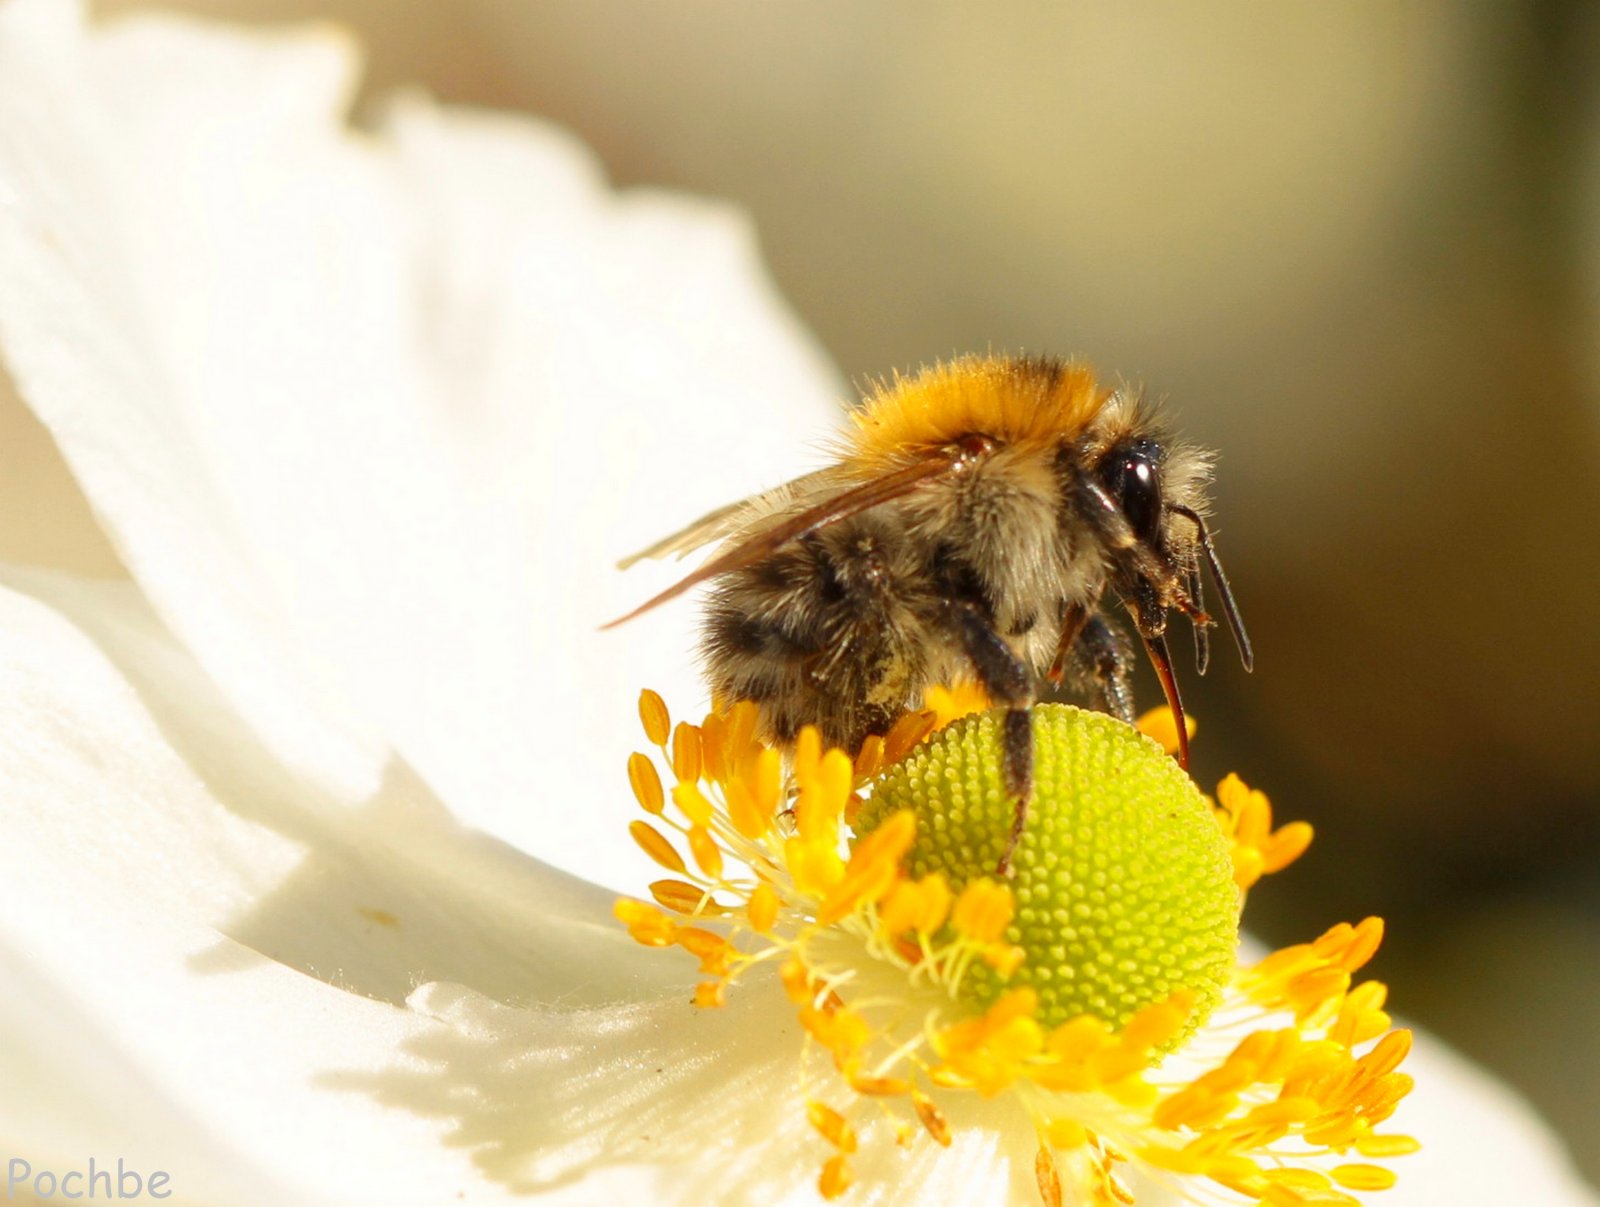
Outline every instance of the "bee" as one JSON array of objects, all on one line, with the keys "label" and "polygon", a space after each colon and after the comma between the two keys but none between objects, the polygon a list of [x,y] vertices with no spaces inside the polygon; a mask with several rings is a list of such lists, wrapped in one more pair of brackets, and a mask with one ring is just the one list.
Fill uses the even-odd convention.
[{"label": "bee", "polygon": [[1210,455],[1175,437],[1138,392],[1102,387],[1089,365],[1055,358],[968,356],[880,384],[851,416],[828,467],[716,511],[622,563],[720,546],[703,566],[606,628],[632,619],[702,583],[710,583],[700,650],[714,699],[755,701],[766,737],[789,745],[804,725],[816,725],[826,742],[852,752],[921,703],[929,686],[974,679],[1005,713],[1002,725],[1002,779],[1017,806],[998,872],[1006,874],[1025,825],[1034,782],[1030,708],[1048,687],[1076,689],[1094,706],[1133,723],[1131,644],[1108,614],[1113,600],[1128,612],[1177,721],[1180,765],[1188,768],[1188,733],[1165,630],[1174,611],[1193,623],[1199,674],[1210,659],[1201,565],[1208,568],[1244,667],[1252,668],[1252,650],[1207,525]]}]

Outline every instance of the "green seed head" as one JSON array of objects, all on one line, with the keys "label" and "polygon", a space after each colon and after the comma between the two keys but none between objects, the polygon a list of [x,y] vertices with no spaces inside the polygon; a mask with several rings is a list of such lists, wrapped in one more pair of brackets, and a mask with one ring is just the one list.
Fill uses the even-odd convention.
[{"label": "green seed head", "polygon": [[[1005,989],[1029,985],[1039,994],[1039,1021],[1049,1027],[1087,1013],[1118,1027],[1139,1009],[1187,988],[1199,995],[1190,1026],[1198,1026],[1218,1001],[1236,962],[1240,902],[1226,840],[1193,782],[1148,737],[1107,716],[1059,704],[1034,708],[1035,788],[1023,836],[1012,861],[1016,916],[1006,938],[1027,952],[1023,964],[1005,982],[979,963],[961,984],[961,996],[982,1007]],[[915,812],[918,836],[907,860],[913,876],[941,871],[956,891],[969,880],[994,875],[1012,825],[1015,805],[1001,786],[1000,712],[966,718],[946,728],[881,777],[856,822],[862,834],[898,808]]]}]

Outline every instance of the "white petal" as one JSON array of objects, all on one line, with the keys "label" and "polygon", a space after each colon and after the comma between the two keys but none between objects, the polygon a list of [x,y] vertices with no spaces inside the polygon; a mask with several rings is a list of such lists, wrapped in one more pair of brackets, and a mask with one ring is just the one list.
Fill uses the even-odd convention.
[{"label": "white petal", "polygon": [[74,7],[54,0],[11,0],[0,7],[0,353],[20,392],[52,430],[99,511],[114,518],[113,528],[123,556],[139,570],[150,596],[297,768],[357,797],[375,785],[380,752],[316,684],[269,599],[264,578],[233,523],[205,458],[175,408],[182,381],[150,332],[152,320],[127,251],[130,225],[120,203],[131,185],[110,167],[118,134],[86,86],[88,71]]},{"label": "white petal", "polygon": [[[0,593],[0,876],[7,893],[0,940],[8,990],[3,1011],[6,1126],[39,1169],[125,1154],[147,1172],[166,1168],[186,1202],[367,1201],[362,1188],[404,1163],[403,1184],[453,1191],[476,1180],[466,1162],[439,1145],[439,1126],[372,1108],[322,1083],[335,1071],[388,1065],[428,1026],[397,1006],[320,983],[260,954],[282,944],[288,958],[377,997],[436,960],[434,929],[454,926],[449,942],[471,946],[482,919],[466,898],[427,904],[445,922],[418,926],[422,909],[397,902],[393,926],[364,921],[317,865],[329,856],[354,875],[358,902],[390,880],[362,869],[367,852],[339,848],[359,835],[337,831],[338,809],[318,833],[318,800],[280,774],[274,782],[250,774],[260,749],[228,750],[231,719],[205,716],[212,699],[174,697],[176,651],[141,617],[107,605],[104,592],[85,591],[72,601],[113,656],[126,658],[138,686],[124,682],[103,652],[48,608],[7,591]],[[205,738],[211,748],[191,766],[168,746]],[[231,795],[212,796],[206,779],[239,773]],[[311,930],[321,950],[294,947],[296,932]],[[524,991],[566,989],[531,980]],[[231,930],[245,936],[258,951],[226,937]],[[391,861],[375,850],[374,868]]]},{"label": "white petal", "polygon": [[[294,664],[277,638],[286,631],[464,817],[614,883],[635,879],[643,863],[614,861],[623,810],[573,806],[597,782],[619,785],[637,688],[651,682],[693,709],[689,603],[607,635],[596,626],[662,585],[661,574],[616,575],[613,560],[716,505],[805,469],[802,444],[829,422],[837,385],[763,279],[745,222],[723,210],[669,197],[610,195],[584,151],[534,122],[450,114],[416,101],[397,107],[382,144],[348,134],[336,120],[350,83],[348,53],[324,33],[270,41],[149,18],[96,38],[85,55],[68,29],[0,86],[36,99],[12,99],[10,167],[9,258],[0,261],[0,342],[27,399],[50,425],[152,601],[254,722],[277,740],[270,688]],[[12,0],[15,57],[38,41],[45,0]],[[108,371],[87,380],[81,361]]]},{"label": "white petal", "polygon": [[173,643],[128,584],[91,582],[10,569],[0,579],[48,602],[58,612],[9,591],[0,592],[0,781],[8,807],[0,814],[0,857],[91,884],[184,921],[202,923],[299,971],[398,1005],[418,982],[455,979],[502,1000],[614,1000],[675,972],[662,962],[641,961],[609,914],[611,896],[456,823],[403,764],[391,763],[378,792],[354,809],[282,769],[189,657]]},{"label": "white petal", "polygon": [[1402,1180],[1382,1200],[1391,1207],[1451,1203],[1474,1207],[1497,1207],[1501,1204],[1537,1204],[1541,1207],[1594,1207],[1600,1196],[1580,1179],[1559,1142],[1525,1102],[1504,1084],[1475,1067],[1438,1040],[1421,1032],[1405,1070],[1416,1078],[1416,1087],[1390,1125],[1392,1129],[1415,1135],[1424,1146],[1421,1152],[1394,1162]]}]

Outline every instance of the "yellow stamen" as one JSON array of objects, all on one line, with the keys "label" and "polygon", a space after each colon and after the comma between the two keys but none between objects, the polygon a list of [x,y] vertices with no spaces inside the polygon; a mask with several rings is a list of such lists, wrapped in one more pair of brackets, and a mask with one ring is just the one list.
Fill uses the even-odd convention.
[{"label": "yellow stamen", "polygon": [[942,729],[960,718],[987,710],[990,704],[988,695],[980,684],[971,680],[962,680],[949,686],[938,685],[928,688],[923,707],[934,714],[934,730]]},{"label": "yellow stamen", "polygon": [[897,763],[935,729],[936,718],[932,712],[922,711],[903,715],[892,725],[884,741],[884,761],[887,766]]},{"label": "yellow stamen", "polygon": [[770,884],[762,882],[753,892],[747,905],[747,913],[753,930],[759,934],[770,934],[777,919],[781,903],[777,893]]},{"label": "yellow stamen", "polygon": [[886,935],[897,935],[909,930],[924,936],[931,936],[944,925],[950,911],[951,893],[943,875],[935,872],[917,881],[899,880],[884,901],[880,914],[880,927]]},{"label": "yellow stamen", "polygon": [[689,831],[688,836],[691,853],[702,871],[712,880],[720,879],[723,871],[723,861],[721,849],[705,828],[700,825],[693,825]]},{"label": "yellow stamen", "polygon": [[1064,1201],[1062,1180],[1053,1154],[1047,1146],[1041,1145],[1036,1154],[1035,1161],[1035,1178],[1042,1202],[1047,1207],[1061,1207]]},{"label": "yellow stamen", "polygon": [[693,825],[707,827],[715,813],[715,808],[695,782],[686,781],[676,784],[672,790],[673,801]]},{"label": "yellow stamen", "polygon": [[856,1152],[858,1143],[855,1131],[840,1113],[820,1102],[813,1101],[807,1104],[808,1119],[814,1128],[832,1145],[842,1153],[848,1154]]},{"label": "yellow stamen", "polygon": [[874,904],[894,887],[899,875],[899,864],[915,837],[915,819],[909,811],[903,811],[894,815],[880,827],[856,843],[842,877],[825,898],[819,910],[818,923],[824,926],[831,925],[864,904]]},{"label": "yellow stamen", "polygon": [[668,840],[647,822],[636,820],[629,824],[629,832],[637,844],[652,860],[669,870],[680,873],[686,873],[687,869],[681,857]]},{"label": "yellow stamen", "polygon": [[646,812],[657,815],[663,813],[664,803],[662,784],[653,764],[646,755],[635,753],[629,756],[628,772],[635,799]]},{"label": "yellow stamen", "polygon": [[664,702],[658,693],[648,688],[641,692],[639,703],[639,714],[646,734],[651,743],[659,747],[666,743],[670,728],[670,715]]},{"label": "yellow stamen", "polygon": [[837,1199],[849,1188],[853,1180],[849,1164],[843,1155],[835,1155],[824,1164],[818,1183],[818,1191],[824,1199],[830,1201]]},{"label": "yellow stamen", "polygon": [[[1379,1162],[1416,1150],[1416,1140],[1379,1130],[1413,1083],[1401,1070],[1411,1037],[1391,1029],[1384,985],[1352,982],[1383,939],[1380,919],[1340,925],[1243,970],[1234,967],[1239,887],[1294,860],[1312,836],[1299,822],[1274,827],[1269,800],[1233,775],[1221,783],[1213,806],[1151,746],[1114,722],[1044,705],[1036,710],[1037,794],[1011,882],[989,878],[1012,811],[999,779],[994,717],[963,720],[916,749],[951,701],[934,694],[930,711],[907,715],[852,757],[803,729],[790,758],[756,739],[759,710],[745,701],[674,728],[660,699],[641,695],[640,718],[677,782],[665,793],[654,761],[637,753],[627,761],[632,795],[653,819],[629,824],[636,843],[675,876],[650,884],[655,904],[619,899],[614,913],[640,944],[679,947],[699,962],[696,1007],[720,1008],[735,983],[775,969],[815,1058],[832,1065],[840,1091],[872,1102],[898,1143],[952,1145],[956,1128],[945,1102],[1013,1094],[1033,1118],[1039,1140],[1034,1169],[1044,1201],[1127,1207],[1134,1197],[1118,1166],[1128,1163],[1238,1193],[1258,1204],[1354,1203],[1349,1192],[1383,1188],[1394,1180]],[[813,1129],[833,1148],[817,1179],[828,1199],[847,1193],[859,1138],[845,1112],[812,1100],[805,1107]],[[1162,1056],[1185,1048],[1219,1001],[1233,1040],[1198,1068]],[[1153,930],[1128,939],[1141,917],[1157,917]],[[1104,796],[1105,767],[1123,796]]]},{"label": "yellow stamen", "polygon": [[662,879],[652,882],[649,887],[652,897],[662,906],[679,914],[690,915],[700,912],[705,905],[710,904],[705,890],[679,880]]},{"label": "yellow stamen", "polygon": [[956,900],[951,912],[951,924],[958,932],[979,943],[995,943],[1002,938],[1014,915],[1014,905],[1010,890],[1005,886],[985,878],[970,882]]},{"label": "yellow stamen", "polygon": [[919,1092],[913,1091],[912,1096],[913,1107],[920,1121],[930,1136],[943,1147],[949,1147],[952,1141],[950,1126],[946,1116],[932,1100]]},{"label": "yellow stamen", "polygon": [[678,925],[654,908],[637,901],[621,898],[613,906],[614,915],[628,928],[631,937],[642,945],[656,947],[671,946],[676,940]]},{"label": "yellow stamen", "polygon": [[1393,1171],[1378,1166],[1367,1164],[1345,1164],[1334,1168],[1331,1172],[1333,1180],[1347,1189],[1356,1190],[1382,1190],[1391,1188],[1397,1180]]},{"label": "yellow stamen", "polygon": [[673,732],[672,751],[672,761],[674,774],[679,781],[694,781],[699,779],[702,766],[700,732],[697,728],[686,723],[680,723]]}]

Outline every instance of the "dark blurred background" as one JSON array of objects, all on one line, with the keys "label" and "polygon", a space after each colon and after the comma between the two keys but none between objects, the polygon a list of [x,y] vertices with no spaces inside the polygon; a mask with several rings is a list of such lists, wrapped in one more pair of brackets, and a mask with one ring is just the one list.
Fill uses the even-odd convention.
[{"label": "dark blurred background", "polygon": [[[1297,940],[1338,919],[1384,913],[1391,935],[1378,967],[1398,1005],[1521,1087],[1565,1133],[1590,1177],[1600,1177],[1600,647],[1591,617],[1600,569],[1600,7],[1577,0],[1486,5],[1300,2],[1092,4],[699,0],[690,6],[648,0],[192,0],[180,8],[232,19],[332,19],[348,24],[370,50],[369,98],[416,83],[451,101],[523,109],[567,125],[595,149],[619,185],[663,185],[733,199],[752,212],[778,283],[852,380],[982,348],[1079,353],[1171,400],[1186,432],[1221,451],[1217,496],[1221,547],[1258,648],[1258,673],[1247,678],[1224,656],[1203,684],[1189,679],[1202,784],[1233,768],[1320,834],[1300,868],[1254,895],[1248,921],[1268,940]],[[23,426],[5,442],[3,508],[69,528],[81,514],[40,432]],[[112,565],[91,540],[75,551],[17,518],[0,534],[10,555],[40,553],[91,571]]]}]

